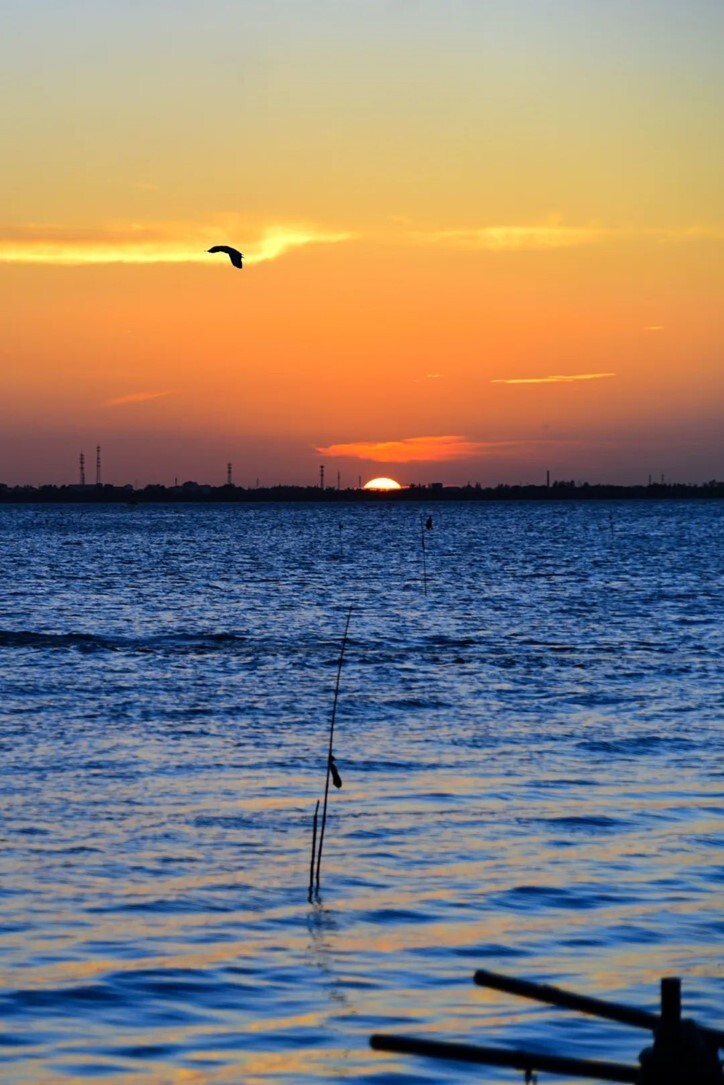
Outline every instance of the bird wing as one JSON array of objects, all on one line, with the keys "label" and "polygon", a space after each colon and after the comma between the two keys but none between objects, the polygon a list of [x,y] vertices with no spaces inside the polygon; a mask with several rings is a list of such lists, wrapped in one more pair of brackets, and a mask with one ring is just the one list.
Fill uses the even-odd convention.
[{"label": "bird wing", "polygon": [[207,252],[212,253],[222,252],[228,255],[232,264],[233,265],[238,268],[243,268],[243,254],[233,247],[222,245],[217,245],[210,248]]}]

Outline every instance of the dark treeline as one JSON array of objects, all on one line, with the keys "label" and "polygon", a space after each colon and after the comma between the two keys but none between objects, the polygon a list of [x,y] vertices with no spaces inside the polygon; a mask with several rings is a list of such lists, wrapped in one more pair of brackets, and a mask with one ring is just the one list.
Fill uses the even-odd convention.
[{"label": "dark treeline", "polygon": [[546,485],[499,485],[485,488],[478,483],[461,486],[445,486],[439,483],[427,485],[412,485],[404,489],[388,492],[282,485],[267,487],[246,488],[228,484],[216,487],[189,482],[176,486],[149,485],[139,490],[131,486],[97,485],[74,485],[8,486],[0,483],[0,503],[122,503],[133,505],[145,503],[351,502],[466,501],[545,500],[724,498],[724,482],[714,480],[701,484],[663,483],[629,486],[558,480]]}]

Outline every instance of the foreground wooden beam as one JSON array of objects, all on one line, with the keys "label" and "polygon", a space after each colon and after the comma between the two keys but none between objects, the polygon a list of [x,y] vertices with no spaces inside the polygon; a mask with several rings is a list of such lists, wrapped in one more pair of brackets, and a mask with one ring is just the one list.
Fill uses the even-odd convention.
[{"label": "foreground wooden beam", "polygon": [[640,1081],[637,1067],[617,1063],[588,1060],[525,1051],[459,1043],[424,1040],[392,1035],[372,1034],[369,1045],[375,1050],[425,1056],[437,1059],[498,1066],[521,1070],[529,1075],[536,1071],[546,1071],[558,1074],[604,1081],[635,1084]]}]

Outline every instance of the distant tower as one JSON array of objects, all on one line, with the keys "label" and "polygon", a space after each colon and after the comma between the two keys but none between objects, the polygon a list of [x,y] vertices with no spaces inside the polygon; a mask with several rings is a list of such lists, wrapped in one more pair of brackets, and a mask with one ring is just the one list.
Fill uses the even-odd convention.
[{"label": "distant tower", "polygon": [[228,461],[227,466],[227,485],[232,487],[232,463]]},{"label": "distant tower", "polygon": [[339,470],[337,473],[337,490],[339,491],[341,487],[341,478]]},{"label": "distant tower", "polygon": [[86,481],[85,472],[85,457],[83,451],[81,451],[79,457],[79,477],[81,486],[85,486]]},{"label": "distant tower", "polygon": [[324,465],[320,465],[320,481],[319,485],[321,490],[324,491],[324,476],[325,470]]},{"label": "distant tower", "polygon": [[100,486],[102,481],[101,470],[101,448],[99,444],[96,448],[96,486]]},{"label": "distant tower", "polygon": [[547,470],[546,475],[546,487],[549,488],[550,486],[550,470]]}]

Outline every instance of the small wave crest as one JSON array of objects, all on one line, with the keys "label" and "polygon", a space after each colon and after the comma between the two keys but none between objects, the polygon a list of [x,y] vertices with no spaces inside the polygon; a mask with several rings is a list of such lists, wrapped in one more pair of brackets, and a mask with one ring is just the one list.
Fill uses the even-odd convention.
[{"label": "small wave crest", "polygon": [[88,634],[79,632],[54,633],[19,630],[0,630],[0,649],[76,650],[86,653],[94,652],[179,653],[233,650],[246,645],[247,639],[244,635],[228,632],[162,634],[137,638]]}]

